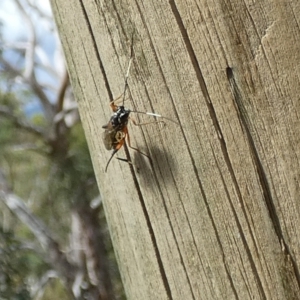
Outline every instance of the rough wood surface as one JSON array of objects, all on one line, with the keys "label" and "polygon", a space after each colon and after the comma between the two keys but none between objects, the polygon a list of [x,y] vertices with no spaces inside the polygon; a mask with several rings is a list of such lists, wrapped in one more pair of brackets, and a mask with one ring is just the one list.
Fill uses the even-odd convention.
[{"label": "rough wood surface", "polygon": [[[113,241],[128,299],[299,299],[300,278],[299,274],[300,252],[299,236],[300,166],[300,87],[300,4],[298,0],[282,1],[271,0],[177,1],[133,1],[51,0],[66,57],[71,80],[80,110],[108,220]],[[106,124],[111,114],[108,103],[123,92],[124,78],[130,54],[130,38],[134,31],[134,59],[129,77],[130,100],[125,104],[130,108],[142,111],[154,111],[178,121],[180,126],[169,122],[162,128],[158,123],[142,127],[129,127],[133,145],[150,154],[153,164],[137,153],[122,148],[119,157],[131,157],[134,167],[114,159],[105,174],[105,165],[111,153],[107,152],[102,142],[102,125]]]}]

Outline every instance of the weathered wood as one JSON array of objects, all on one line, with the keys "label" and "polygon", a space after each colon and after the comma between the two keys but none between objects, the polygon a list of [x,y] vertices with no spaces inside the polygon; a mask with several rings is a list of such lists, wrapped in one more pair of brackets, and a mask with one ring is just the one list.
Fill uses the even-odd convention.
[{"label": "weathered wood", "polygon": [[[251,0],[197,1],[99,1],[51,0],[66,57],[72,84],[78,102],[100,189],[103,196],[106,214],[128,299],[299,299],[300,225],[299,209],[300,131],[299,113],[300,9],[299,1]],[[120,157],[130,156],[135,166],[113,159],[107,173],[103,173],[110,154],[102,143],[102,125],[106,124],[111,114],[108,102],[123,92],[124,78],[130,54],[130,39],[134,31],[134,59],[129,77],[130,100],[126,105],[140,111],[154,111],[178,121],[180,126],[169,122],[162,128],[159,124],[129,128],[133,145],[150,154],[153,164],[137,153],[120,150]]]}]

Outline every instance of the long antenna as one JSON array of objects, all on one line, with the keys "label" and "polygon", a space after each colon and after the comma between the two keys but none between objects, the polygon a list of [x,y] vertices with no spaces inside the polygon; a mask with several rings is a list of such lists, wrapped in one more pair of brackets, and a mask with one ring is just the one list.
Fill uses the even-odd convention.
[{"label": "long antenna", "polygon": [[155,117],[159,117],[160,118],[165,119],[172,122],[178,124],[176,125],[181,125],[178,122],[167,117],[163,116],[159,114],[149,112],[133,111],[132,110],[129,112],[143,114]]},{"label": "long antenna", "polygon": [[133,42],[134,32],[133,32],[131,40],[131,49],[130,58],[127,70],[125,77],[125,83],[123,95],[123,104],[122,104],[124,107],[125,98],[126,94],[126,90],[128,86],[128,81],[129,73],[133,57]]}]

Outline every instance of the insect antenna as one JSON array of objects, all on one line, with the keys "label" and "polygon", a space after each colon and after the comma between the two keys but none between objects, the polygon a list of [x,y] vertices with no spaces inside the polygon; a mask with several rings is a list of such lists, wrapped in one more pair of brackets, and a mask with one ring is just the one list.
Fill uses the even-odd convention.
[{"label": "insect antenna", "polygon": [[159,114],[149,112],[135,111],[131,110],[130,112],[134,113],[143,114],[155,117],[159,117],[160,118],[165,119],[174,123],[178,125],[180,124],[178,122],[171,119],[167,117],[163,116]]},{"label": "insect antenna", "polygon": [[131,65],[133,58],[133,41],[134,33],[132,34],[131,43],[131,48],[130,59],[128,65],[127,71],[125,77],[125,83],[123,95],[123,101],[122,105],[124,106],[125,99],[126,93],[126,91],[128,87],[128,81],[129,73],[131,66]]}]

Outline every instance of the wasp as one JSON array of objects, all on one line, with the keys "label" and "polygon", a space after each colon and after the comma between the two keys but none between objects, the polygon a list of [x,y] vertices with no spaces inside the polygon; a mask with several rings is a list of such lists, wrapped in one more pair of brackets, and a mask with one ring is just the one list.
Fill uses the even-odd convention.
[{"label": "wasp", "polygon": [[[107,150],[113,150],[111,155],[106,165],[105,172],[107,171],[110,162],[116,153],[121,149],[125,142],[126,137],[127,141],[129,147],[150,159],[150,157],[136,148],[132,147],[130,141],[130,137],[128,131],[128,123],[130,119],[133,123],[133,124],[138,126],[147,124],[152,123],[163,122],[165,121],[160,120],[152,122],[142,123],[137,123],[134,119],[130,118],[130,113],[135,113],[144,114],[156,117],[167,119],[177,124],[178,123],[168,118],[164,117],[159,114],[147,112],[135,111],[125,108],[124,104],[125,100],[126,92],[128,85],[128,80],[129,72],[131,65],[133,54],[133,41],[132,39],[131,50],[131,54],[126,75],[125,76],[125,83],[124,92],[119,97],[114,100],[110,102],[110,106],[113,112],[112,116],[107,124],[102,126],[105,130],[102,137],[104,145]],[[122,105],[119,106],[115,103],[119,102],[123,95]],[[116,157],[120,160],[128,162],[131,163],[126,159]]]}]

